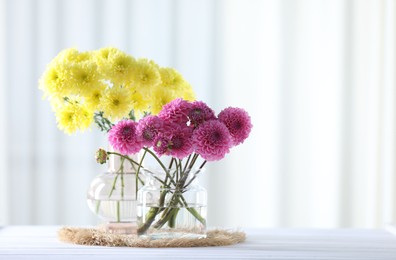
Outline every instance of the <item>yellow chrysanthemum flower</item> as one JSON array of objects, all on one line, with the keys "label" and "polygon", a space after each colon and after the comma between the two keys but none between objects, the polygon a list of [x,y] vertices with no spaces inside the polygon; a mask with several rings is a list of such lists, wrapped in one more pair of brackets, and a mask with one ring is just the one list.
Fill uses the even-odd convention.
[{"label": "yellow chrysanthemum flower", "polygon": [[91,52],[79,52],[77,49],[73,48],[69,48],[60,52],[54,59],[55,62],[66,64],[70,63],[79,62],[89,61],[90,60],[92,56]]},{"label": "yellow chrysanthemum flower", "polygon": [[[84,87],[90,82],[93,84],[98,77],[96,71],[96,66],[94,62],[90,61],[91,54],[88,52],[79,53],[76,49],[71,48],[63,51],[56,56],[53,61],[49,64],[40,81],[40,87],[44,92],[46,96],[62,99],[64,97],[70,95],[79,94],[82,90],[84,93],[84,88],[79,87]],[[95,72],[95,76],[93,72]]]},{"label": "yellow chrysanthemum flower", "polygon": [[62,97],[70,93],[70,88],[73,88],[70,84],[70,72],[66,69],[64,64],[58,63],[51,63],[47,68],[39,82],[39,88],[43,90],[46,96],[51,97]]},{"label": "yellow chrysanthemum flower", "polygon": [[176,91],[181,88],[184,88],[185,85],[188,84],[184,79],[182,75],[176,70],[174,68],[164,67],[165,68],[160,68],[161,80],[162,81],[161,86],[162,87],[170,89]]},{"label": "yellow chrysanthemum flower", "polygon": [[91,111],[95,111],[100,110],[100,102],[104,94],[106,87],[106,85],[104,84],[98,84],[91,90],[89,94],[84,96],[85,102],[87,106],[87,108]]},{"label": "yellow chrysanthemum flower", "polygon": [[69,100],[65,105],[56,112],[56,116],[59,128],[68,134],[72,134],[78,130],[83,131],[88,128],[91,124],[93,120],[93,113],[89,111],[86,106],[77,102]]},{"label": "yellow chrysanthemum flower", "polygon": [[133,102],[131,102],[131,93],[129,89],[116,86],[112,86],[114,87],[106,89],[103,96],[100,101],[100,107],[106,117],[111,118],[113,121],[128,116],[129,112],[133,109]]},{"label": "yellow chrysanthemum flower", "polygon": [[161,78],[162,82],[160,87],[168,90],[174,98],[182,98],[186,100],[191,101],[195,100],[195,95],[189,83],[184,79],[180,73],[173,68],[170,68],[166,67],[164,68],[160,68],[160,70]]},{"label": "yellow chrysanthemum flower", "polygon": [[127,85],[130,81],[130,75],[132,72],[135,65],[135,60],[132,56],[128,55],[121,51],[117,49],[113,48],[106,48],[98,51],[94,53],[94,58],[98,66],[99,73],[101,73],[106,79],[111,81],[115,85]]},{"label": "yellow chrysanthemum flower", "polygon": [[186,81],[185,81],[181,84],[179,84],[178,89],[174,91],[174,95],[176,99],[177,98],[179,97],[184,99],[185,100],[189,101],[193,101],[196,99],[195,94],[190,84]]},{"label": "yellow chrysanthemum flower", "polygon": [[102,48],[98,50],[93,52],[93,57],[100,67],[101,66],[106,66],[109,62],[111,58],[112,57],[116,55],[128,55],[116,48],[112,47],[105,47],[107,48]]},{"label": "yellow chrysanthemum flower", "polygon": [[144,59],[137,60],[133,71],[130,75],[131,82],[132,86],[144,95],[150,93],[153,89],[161,84],[161,76],[159,72],[158,65],[151,61]]},{"label": "yellow chrysanthemum flower", "polygon": [[143,96],[141,93],[134,91],[131,96],[131,101],[133,104],[133,109],[136,117],[139,118],[143,116],[144,114],[144,112],[149,112],[149,105],[150,107],[149,99],[143,97]]},{"label": "yellow chrysanthemum flower", "polygon": [[161,87],[164,87],[169,88],[174,90],[177,89],[179,83],[184,81],[183,77],[173,68],[165,67],[161,68],[160,67],[159,73],[160,71],[161,78],[162,84],[161,82]]},{"label": "yellow chrysanthemum flower", "polygon": [[97,67],[95,62],[91,61],[85,61],[87,62],[74,63],[69,66],[70,71],[72,76],[70,79],[70,83],[74,85],[74,90],[73,94],[80,94],[83,96],[90,96],[92,91],[96,89],[96,86],[101,85],[100,80],[101,80],[100,76],[97,71]]},{"label": "yellow chrysanthemum flower", "polygon": [[173,92],[165,88],[157,88],[152,94],[150,101],[150,110],[151,114],[155,115],[159,113],[164,105],[170,102],[176,98]]}]

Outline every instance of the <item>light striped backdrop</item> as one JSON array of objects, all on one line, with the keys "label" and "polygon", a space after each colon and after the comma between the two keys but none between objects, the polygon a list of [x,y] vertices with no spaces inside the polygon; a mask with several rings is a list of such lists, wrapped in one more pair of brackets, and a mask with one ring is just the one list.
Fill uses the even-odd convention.
[{"label": "light striped backdrop", "polygon": [[0,0],[0,119],[0,224],[92,224],[97,223],[85,204],[85,192],[91,179],[105,169],[95,164],[93,155],[98,146],[106,146],[105,137],[94,129],[88,133],[68,137],[58,130],[48,102],[41,100],[42,93],[37,89],[37,82],[47,63],[62,49],[72,47],[87,50],[113,45],[137,57],[147,57],[164,66],[173,66],[191,82],[200,98],[206,101],[218,111],[226,105],[245,107],[252,116],[254,128],[250,138],[222,161],[210,165],[204,181],[209,191],[209,225],[214,226],[364,227],[377,227],[396,220],[395,136],[395,3],[391,0],[319,0],[216,0],[144,0]]}]

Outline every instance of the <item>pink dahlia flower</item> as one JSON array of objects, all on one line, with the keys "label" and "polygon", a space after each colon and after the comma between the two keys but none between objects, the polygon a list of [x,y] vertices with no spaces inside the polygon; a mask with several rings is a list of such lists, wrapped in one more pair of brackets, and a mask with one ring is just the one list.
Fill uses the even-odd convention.
[{"label": "pink dahlia flower", "polygon": [[165,123],[164,126],[163,131],[160,132],[154,142],[153,148],[156,153],[161,156],[163,154],[172,156],[177,158],[182,159],[187,156],[193,152],[192,133],[192,129],[187,126],[183,126],[173,123]]},{"label": "pink dahlia flower", "polygon": [[151,147],[160,130],[163,126],[163,122],[159,117],[150,115],[143,118],[138,122],[137,129],[137,135],[142,144],[148,147]]},{"label": "pink dahlia flower", "polygon": [[112,127],[108,134],[108,139],[113,148],[117,150],[122,154],[127,155],[139,152],[139,151],[143,146],[139,140],[136,131],[137,123],[131,120],[122,120]]},{"label": "pink dahlia flower", "polygon": [[153,148],[157,155],[161,156],[167,153],[171,144],[170,137],[163,134],[160,134],[155,138]]},{"label": "pink dahlia flower", "polygon": [[209,120],[216,119],[216,117],[214,111],[205,103],[201,101],[196,101],[192,103],[191,102],[191,107],[188,116],[192,126],[196,128],[197,127],[204,122]]},{"label": "pink dahlia flower", "polygon": [[158,117],[162,119],[167,122],[170,122],[183,125],[186,125],[188,121],[188,113],[191,107],[191,103],[180,98],[174,100],[163,106],[162,110],[159,112]]},{"label": "pink dahlia flower", "polygon": [[221,122],[225,124],[229,131],[232,137],[233,145],[238,145],[244,141],[249,135],[251,131],[252,126],[250,117],[246,111],[242,108],[238,108],[228,107],[219,113],[218,118]]},{"label": "pink dahlia flower", "polygon": [[193,136],[193,141],[195,148],[196,152],[202,156],[205,160],[210,161],[214,161],[222,159],[228,153],[230,148],[232,145],[232,140],[229,131],[225,125],[221,122],[217,120],[211,120],[203,123],[194,131]]}]

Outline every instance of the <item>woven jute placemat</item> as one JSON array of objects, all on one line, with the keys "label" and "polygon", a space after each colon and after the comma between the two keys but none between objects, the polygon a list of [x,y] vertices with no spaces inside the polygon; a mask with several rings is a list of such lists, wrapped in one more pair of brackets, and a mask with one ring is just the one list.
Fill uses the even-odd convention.
[{"label": "woven jute placemat", "polygon": [[161,239],[152,240],[144,238],[140,238],[135,235],[114,234],[106,232],[102,229],[90,228],[64,227],[58,231],[58,238],[64,242],[82,245],[100,246],[119,247],[135,247],[154,248],[177,247],[203,247],[224,246],[231,245],[243,242],[246,238],[246,234],[242,231],[220,230],[222,229],[208,230],[206,238],[195,239],[183,238]]}]

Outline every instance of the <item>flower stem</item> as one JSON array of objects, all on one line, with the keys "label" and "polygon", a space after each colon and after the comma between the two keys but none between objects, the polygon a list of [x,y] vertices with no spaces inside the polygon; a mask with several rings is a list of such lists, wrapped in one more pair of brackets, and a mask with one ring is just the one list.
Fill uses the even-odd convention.
[{"label": "flower stem", "polygon": [[183,172],[185,172],[189,162],[191,158],[191,154],[189,155],[184,167]]},{"label": "flower stem", "polygon": [[[169,178],[170,178],[171,182],[173,182],[175,184],[173,179],[172,176],[170,176],[169,170],[167,170],[165,166],[157,156],[149,149],[144,147],[143,149],[152,155],[155,160],[159,163],[161,167],[164,171],[168,177]],[[176,160],[175,161],[177,164]]]},{"label": "flower stem", "polygon": [[139,165],[139,163],[135,161],[128,156],[115,152],[111,152],[109,151],[106,153],[116,155],[127,160],[131,163],[136,164],[134,165]]},{"label": "flower stem", "polygon": [[[116,173],[116,175],[114,178],[111,190],[110,191],[108,198],[110,199],[113,193],[116,188],[116,183],[119,176],[121,176],[121,199],[123,199],[124,195],[124,175],[123,177],[124,172],[123,163],[125,159],[123,158],[121,158],[121,164],[119,169]],[[117,222],[120,222],[120,203],[119,199],[116,203],[116,216]],[[96,209],[99,210],[99,208]]]},{"label": "flower stem", "polygon": [[124,190],[125,186],[124,181],[124,173],[121,173],[121,199],[123,199],[124,195]]},{"label": "flower stem", "polygon": [[[174,212],[177,208],[170,206],[168,206],[165,210],[161,218],[155,223],[153,227],[157,229],[159,229],[166,223],[167,223],[174,214]],[[177,196],[176,199],[173,201],[177,201],[176,206],[178,202],[178,200]]]},{"label": "flower stem", "polygon": [[159,159],[155,154],[156,153],[154,153],[149,149],[145,147],[143,147],[143,149],[151,154],[160,165],[167,174],[168,172],[164,164]]},{"label": "flower stem", "polygon": [[193,167],[199,155],[195,153],[196,154],[194,154],[189,166],[188,165],[188,170],[191,170]]},{"label": "flower stem", "polygon": [[98,200],[96,202],[96,212],[95,210],[96,214],[100,214],[99,213],[101,202],[102,201]]},{"label": "flower stem", "polygon": [[170,218],[168,222],[168,226],[171,228],[174,228],[175,226],[176,221],[176,217],[180,209],[181,208],[175,208],[173,211],[173,213]]},{"label": "flower stem", "polygon": [[204,167],[207,162],[207,160],[206,160],[200,165],[199,170],[200,170]]},{"label": "flower stem", "polygon": [[120,209],[120,204],[123,199],[124,199],[124,164],[125,158],[121,158],[120,172],[121,176],[121,201],[119,199],[117,202],[117,222],[121,222]]},{"label": "flower stem", "polygon": [[117,222],[121,222],[120,217],[120,201],[117,201]]},{"label": "flower stem", "polygon": [[194,174],[194,175],[189,181],[183,188],[185,188],[189,186],[195,179],[198,174],[199,174],[206,163],[207,161],[205,160]]},{"label": "flower stem", "polygon": [[183,173],[182,166],[182,162],[179,158],[179,165],[178,163],[180,175],[180,178]]},{"label": "flower stem", "polygon": [[[136,197],[137,199],[138,187],[138,183],[140,170],[142,166],[143,161],[147,152],[146,150],[143,154],[143,155],[139,163],[139,165],[136,171],[135,183]],[[144,183],[143,184],[144,186]]]},{"label": "flower stem", "polygon": [[154,228],[160,228],[169,220],[173,213],[173,210],[175,210],[177,205],[179,202],[179,197],[182,196],[181,189],[183,187],[188,175],[189,174],[184,174],[176,185],[175,190],[169,204],[164,212],[162,217],[154,224]]},{"label": "flower stem", "polygon": [[144,234],[151,225],[155,218],[158,212],[159,208],[160,207],[151,207],[149,211],[146,215],[146,220],[144,224],[137,229],[138,236]]},{"label": "flower stem", "polygon": [[199,213],[200,212],[197,212],[195,208],[191,207],[188,206],[188,204],[185,200],[183,196],[180,197],[183,202],[183,204],[188,211],[200,222],[204,225],[206,225],[206,219],[202,217]]},{"label": "flower stem", "polygon": [[145,223],[141,226],[139,227],[137,231],[139,235],[144,234],[151,225],[158,213],[161,211],[164,204],[166,195],[168,191],[165,190],[161,192],[161,193],[159,201],[159,206],[157,207],[151,207],[149,211],[146,215],[146,219]]},{"label": "flower stem", "polygon": [[176,175],[176,183],[180,182],[179,181],[179,175],[180,177],[179,172],[179,166],[176,160],[175,159],[176,169],[175,171]]},{"label": "flower stem", "polygon": [[120,174],[116,173],[116,177],[114,179],[112,187],[108,197],[110,198],[112,195],[112,194],[116,188],[116,182],[118,178],[119,175]]},{"label": "flower stem", "polygon": [[172,168],[174,160],[176,159],[172,157],[172,158],[168,167],[168,171],[169,170]]},{"label": "flower stem", "polygon": [[[116,155],[129,161],[134,168],[134,165],[138,165],[137,166],[141,165],[142,166],[139,167],[144,169],[144,167],[139,163],[135,161],[128,156],[126,156],[116,152],[111,152],[109,151],[106,153]],[[144,184],[144,183],[139,176],[138,179],[141,183],[143,186]]]}]

